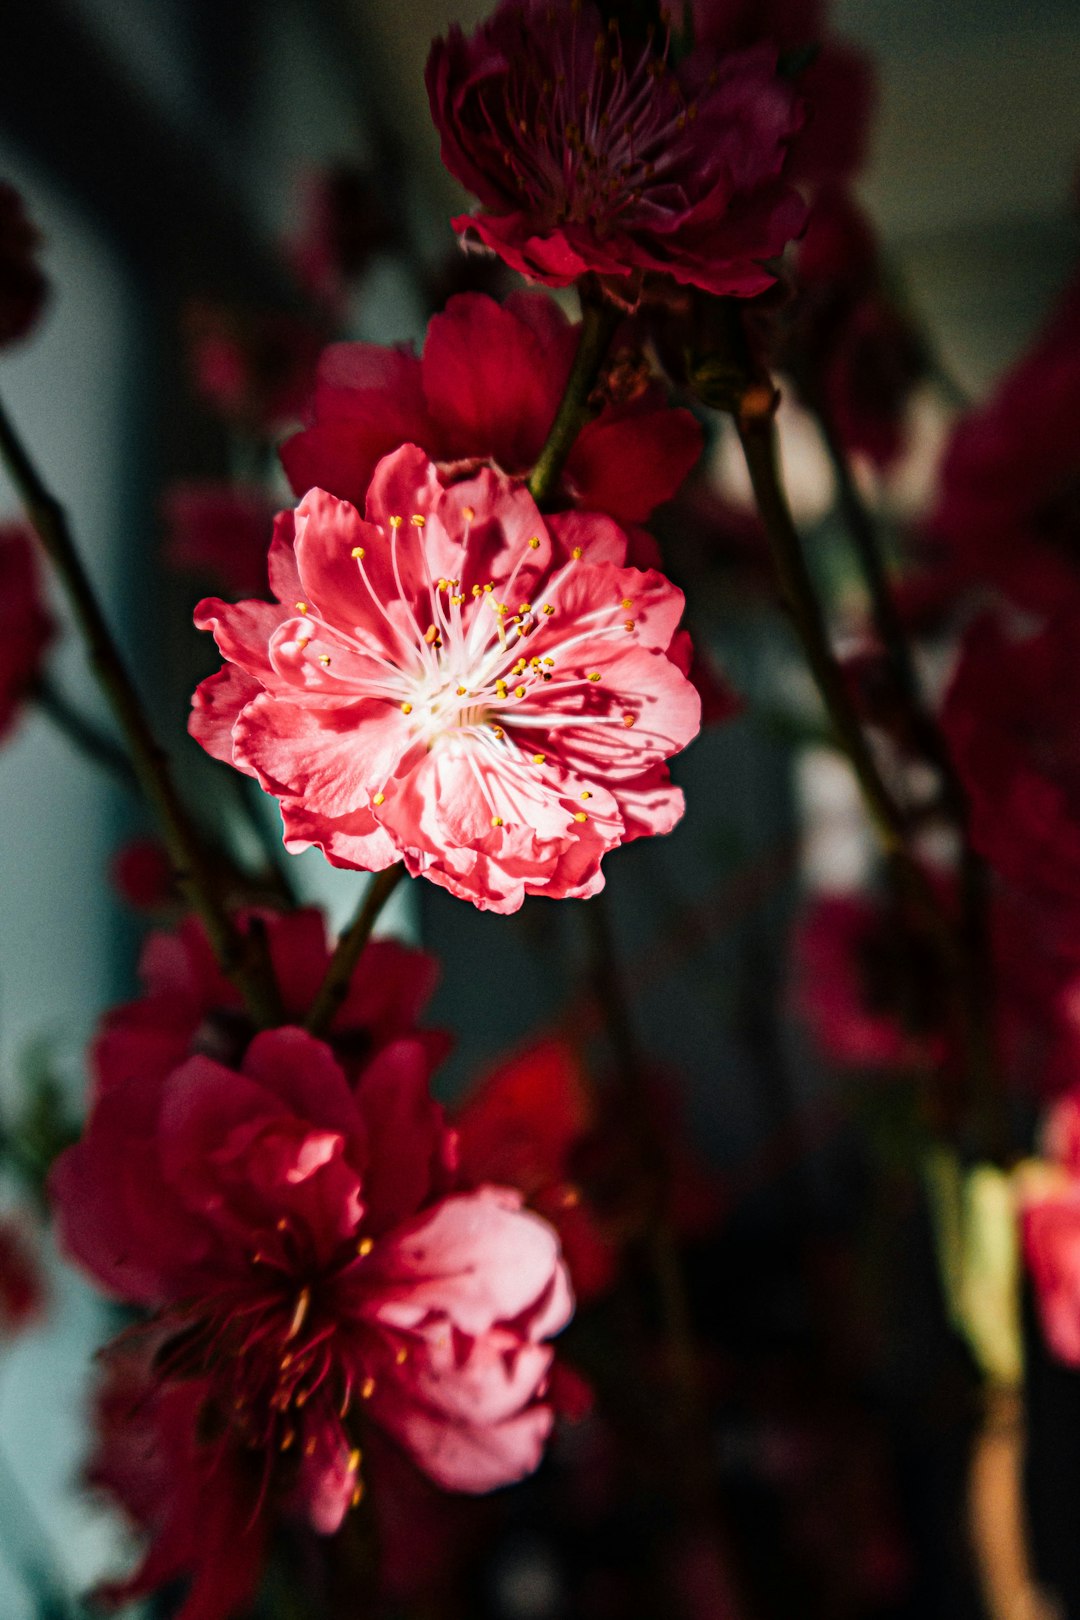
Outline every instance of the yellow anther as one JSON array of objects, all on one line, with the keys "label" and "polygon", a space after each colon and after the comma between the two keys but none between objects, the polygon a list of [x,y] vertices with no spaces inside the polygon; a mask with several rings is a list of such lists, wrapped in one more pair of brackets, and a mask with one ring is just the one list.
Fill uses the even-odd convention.
[{"label": "yellow anther", "polygon": [[479,584],[474,584],[471,588],[471,593],[474,598],[481,596],[481,588]]},{"label": "yellow anther", "polygon": [[583,790],[580,795],[582,800],[589,800],[592,796],[591,792],[587,790]]},{"label": "yellow anther", "polygon": [[492,828],[501,828],[504,824],[503,818],[496,816],[491,818],[491,823]]},{"label": "yellow anther", "polygon": [[549,668],[553,668],[555,662],[553,658],[549,657],[546,657],[542,660],[544,665]]},{"label": "yellow anther", "polygon": [[358,1480],[354,1488],[350,1499],[352,1508],[356,1509],[362,1501],[364,1496],[364,1486],[362,1481]]},{"label": "yellow anther", "polygon": [[522,685],[517,685],[514,690],[514,695],[521,700],[526,694],[526,688]]},{"label": "yellow anther", "polygon": [[329,667],[331,662],[330,655],[324,654],[318,656],[318,662],[325,667]]},{"label": "yellow anther", "polygon": [[362,1399],[366,1400],[370,1399],[374,1392],[375,1388],[375,1379],[369,1375],[364,1380],[361,1386],[360,1393]]},{"label": "yellow anther", "polygon": [[309,636],[298,638],[296,645],[299,651],[304,651],[310,643],[311,637]]},{"label": "yellow anther", "polygon": [[572,556],[574,560],[580,560],[583,554],[583,549],[579,546],[575,546],[572,551]]},{"label": "yellow anther", "polygon": [[491,593],[493,590],[493,582],[486,582],[482,588],[484,593]]},{"label": "yellow anther", "polygon": [[376,806],[381,806],[385,801],[385,795],[380,791],[373,796],[372,803]]},{"label": "yellow anther", "polygon": [[546,759],[546,755],[542,753],[537,753],[532,756],[533,763],[539,765],[544,763]]},{"label": "yellow anther", "polygon": [[297,601],[295,604],[296,611],[303,615],[308,612],[308,604],[303,601]]},{"label": "yellow anther", "polygon": [[551,604],[545,604],[542,609],[543,613],[548,616],[554,615],[555,609]]},{"label": "yellow anther", "polygon": [[365,556],[365,548],[361,546],[357,546],[351,549],[351,558],[362,560]]},{"label": "yellow anther", "polygon": [[588,680],[594,683],[599,682],[602,678],[601,672],[593,672],[588,675]]},{"label": "yellow anther", "polygon": [[301,1289],[297,1299],[289,1329],[286,1336],[287,1341],[293,1339],[300,1331],[306,1318],[311,1303],[311,1293],[309,1288],[306,1286]]},{"label": "yellow anther", "polygon": [[424,635],[424,641],[430,645],[435,643],[439,637],[439,633],[437,628],[434,624],[430,624]]},{"label": "yellow anther", "polygon": [[467,506],[462,509],[462,516],[466,522],[471,523],[475,517],[475,511],[471,506]]},{"label": "yellow anther", "polygon": [[414,706],[409,702],[403,702],[400,706],[402,712],[406,715],[411,714]]},{"label": "yellow anther", "polygon": [[395,1354],[395,1361],[398,1366],[404,1365],[408,1358],[408,1349],[403,1346],[398,1348]]},{"label": "yellow anther", "polygon": [[392,515],[389,519],[389,524],[391,528],[399,528],[402,524],[403,520],[400,515]]},{"label": "yellow anther", "polygon": [[291,1428],[287,1430],[280,1443],[280,1450],[284,1452],[288,1451],[296,1440],[296,1434],[294,1429]]},{"label": "yellow anther", "polygon": [[540,538],[534,535],[528,541],[529,547],[535,550],[539,548],[541,543]]},{"label": "yellow anther", "polygon": [[631,610],[633,604],[630,598],[623,598],[621,602],[621,607],[625,610]]},{"label": "yellow anther", "polygon": [[494,606],[496,614],[501,617],[505,616],[510,611],[506,603],[495,603]]},{"label": "yellow anther", "polygon": [[521,614],[526,614],[531,613],[532,609],[531,603],[527,602],[521,602],[518,607],[518,612]]},{"label": "yellow anther", "polygon": [[465,599],[463,594],[459,593],[454,595],[450,598],[452,605],[460,606],[464,603]]},{"label": "yellow anther", "polygon": [[456,687],[456,695],[460,696],[464,696],[467,692],[467,688],[463,686]]},{"label": "yellow anther", "polygon": [[360,1258],[366,1258],[372,1251],[374,1247],[374,1240],[369,1236],[362,1239],[357,1246],[357,1252]]},{"label": "yellow anther", "polygon": [[632,728],[636,722],[636,718],[633,714],[627,713],[623,715],[623,723],[626,728]]},{"label": "yellow anther", "polygon": [[578,823],[586,823],[588,819],[587,813],[583,811],[575,812],[573,819]]},{"label": "yellow anther", "polygon": [[426,520],[424,516],[420,514],[413,514],[410,519],[411,525],[420,529],[425,526]]},{"label": "yellow anther", "polygon": [[635,620],[632,617],[624,622],[624,629],[629,632],[633,631],[635,627]]},{"label": "yellow anther", "polygon": [[362,1454],[359,1448],[355,1448],[350,1451],[348,1459],[348,1471],[354,1473],[358,1471],[360,1467],[362,1459]]},{"label": "yellow anther", "polygon": [[493,735],[500,740],[504,735],[503,727],[495,726],[493,729]]}]

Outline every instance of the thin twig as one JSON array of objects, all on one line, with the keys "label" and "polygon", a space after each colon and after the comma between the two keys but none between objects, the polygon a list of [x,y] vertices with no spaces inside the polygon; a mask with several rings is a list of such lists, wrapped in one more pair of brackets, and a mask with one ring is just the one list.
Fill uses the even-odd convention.
[{"label": "thin twig", "polygon": [[328,1033],[347,993],[355,970],[381,911],[406,873],[405,865],[400,862],[374,875],[369,883],[353,920],[339,938],[324,979],[306,1021],[307,1031],[321,1038]]},{"label": "thin twig", "polygon": [[221,968],[239,988],[256,1022],[264,1027],[280,1020],[280,1004],[268,957],[260,950],[258,934],[245,935],[236,928],[221,898],[212,867],[175,786],[167,756],[156,740],[137,693],[112,637],[95,592],[73,540],[63,508],[43,482],[6,413],[0,405],[0,454],[20,495],[28,518],[57,572],[86,645],[90,664],[124,734],[138,781],[158,819],[171,858],[178,887],[201,919]]},{"label": "thin twig", "polygon": [[118,744],[75,706],[65,693],[47,675],[41,675],[32,692],[33,700],[44,715],[78,752],[111,775],[128,790],[138,792],[138,783],[128,756]]}]

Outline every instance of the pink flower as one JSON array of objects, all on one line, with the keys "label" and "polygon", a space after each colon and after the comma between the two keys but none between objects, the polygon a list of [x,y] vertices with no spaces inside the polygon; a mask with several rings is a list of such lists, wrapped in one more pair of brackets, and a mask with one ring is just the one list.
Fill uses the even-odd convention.
[{"label": "pink flower", "polygon": [[18,192],[8,183],[0,181],[0,349],[25,337],[38,320],[47,295],[47,282],[36,261],[36,253],[41,241],[38,231],[28,218]]},{"label": "pink flower", "polygon": [[209,482],[189,482],[174,484],[163,497],[162,512],[166,529],[166,558],[171,567],[211,576],[227,590],[239,593],[260,591],[265,577],[265,561],[272,534],[275,508],[261,488]]},{"label": "pink flower", "polygon": [[684,809],[664,762],[688,743],[699,728],[700,701],[671,652],[683,596],[662,575],[623,567],[627,537],[607,518],[573,513],[543,518],[524,487],[488,470],[445,489],[435,466],[412,445],[378,463],[362,520],[353,506],[315,489],[296,510],[294,547],[282,520],[269,561],[278,604],[203,602],[196,623],[213,630],[227,667],[197,689],[190,730],[208,751],[254,776],[281,800],[287,849],[320,848],[335,865],[377,870],[398,861],[484,909],[513,912],[528,894],[585,897],[602,888],[601,857],[624,840],[670,830]]},{"label": "pink flower", "polygon": [[[444,482],[474,474],[482,464],[516,477],[526,476],[539,456],[564,393],[580,334],[546,294],[518,293],[501,305],[483,294],[459,294],[430,322],[422,356],[361,343],[335,345],[323,353],[309,426],[282,445],[281,459],[298,498],[315,486],[361,508],[379,459],[407,441],[422,446],[437,464]],[[666,408],[660,387],[648,384],[625,399],[610,400],[580,432],[567,461],[556,503],[604,512],[625,526],[646,522],[655,507],[675,493],[699,455],[703,435],[691,412]]]},{"label": "pink flower", "polygon": [[945,552],[947,561],[963,570],[968,580],[989,581],[1024,608],[1053,613],[1065,594],[1075,592],[1080,578],[1080,276],[1076,276],[1031,348],[1002,380],[991,398],[960,421],[942,463],[939,498],[928,525],[931,537]]},{"label": "pink flower", "polygon": [[[227,1063],[238,1063],[253,1032],[236,989],[220,970],[200,922],[189,916],[175,932],[154,932],[146,942],[139,967],[145,993],[138,999],[107,1013],[91,1048],[91,1069],[98,1094],[130,1079],[162,1079],[188,1057],[201,1052]],[[393,940],[380,938],[367,944],[328,1036],[338,1059],[352,1076],[383,1047],[403,1036],[414,1036],[426,1045],[431,1067],[445,1054],[446,1040],[437,1032],[417,1032],[416,1024],[435,987],[439,968],[431,956]],[[308,907],[285,914],[259,912],[253,918],[266,932],[268,951],[287,1020],[300,1022],[311,1007],[330,962],[326,922],[318,908]],[[239,920],[246,927],[252,926],[251,914]]]},{"label": "pink flower", "polygon": [[613,294],[628,307],[639,299],[645,274],[657,273],[715,293],[750,297],[775,279],[765,266],[799,230],[804,213],[801,199],[781,178],[788,142],[802,119],[795,93],[775,74],[776,54],[768,46],[715,57],[698,51],[676,68],[670,64],[667,34],[640,42],[621,34],[589,0],[504,0],[470,40],[456,27],[432,46],[426,78],[445,165],[480,200],[481,212],[454,220],[455,229],[476,237],[521,273],[552,286],[564,286],[591,272],[603,277]]},{"label": "pink flower", "polygon": [[257,1034],[237,1071],[200,1054],[161,1077],[142,1075],[113,1084],[97,1096],[83,1140],[58,1159],[49,1184],[62,1247],[114,1298],[153,1313],[164,1339],[154,1360],[165,1387],[192,1380],[202,1385],[199,1434],[208,1453],[252,1452],[266,1492],[294,1503],[315,1530],[333,1534],[358,1491],[361,1435],[368,1421],[384,1429],[428,1476],[450,1491],[485,1492],[519,1479],[537,1466],[552,1422],[552,1409],[539,1398],[553,1358],[547,1340],[568,1322],[573,1303],[555,1232],[506,1187],[486,1186],[469,1193],[448,1193],[451,1140],[427,1089],[429,1057],[421,1041],[403,1039],[385,1047],[352,1087],[328,1046],[294,1027]]},{"label": "pink flower", "polygon": [[1080,1366],[1080,1093],[1075,1087],[1052,1108],[1044,1132],[1044,1150],[1049,1163],[1032,1168],[1021,1176],[1022,1235],[1026,1260],[1031,1274],[1038,1310],[1046,1340],[1054,1354],[1070,1366]]},{"label": "pink flower", "polygon": [[53,635],[53,623],[43,603],[35,543],[27,531],[18,524],[0,525],[0,738],[11,730],[23,702],[31,690],[38,676],[44,652]]}]

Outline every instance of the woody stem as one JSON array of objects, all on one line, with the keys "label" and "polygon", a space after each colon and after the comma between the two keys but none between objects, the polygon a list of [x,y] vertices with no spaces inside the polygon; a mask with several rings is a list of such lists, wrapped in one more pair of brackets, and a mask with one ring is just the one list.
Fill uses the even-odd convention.
[{"label": "woody stem", "polygon": [[615,307],[605,302],[585,302],[579,343],[564,395],[528,483],[528,489],[539,507],[544,508],[555,492],[574,442],[591,415],[589,400],[622,315]]},{"label": "woody stem", "polygon": [[399,862],[374,875],[368,885],[353,920],[339,938],[325,976],[306,1020],[306,1027],[311,1034],[323,1039],[327,1034],[345,998],[354,972],[382,909],[406,874],[404,863]]},{"label": "woody stem", "polygon": [[177,886],[202,921],[221,968],[236,985],[256,1022],[263,1027],[279,1021],[279,999],[262,938],[257,931],[247,937],[236,927],[223,902],[201,840],[178,793],[166,753],[157,742],[140,699],[114,641],[74,541],[63,508],[44,483],[4,409],[0,405],[0,453],[35,530],[60,579],[87,650],[89,662],[122,731],[138,783],[157,818],[173,865]]}]

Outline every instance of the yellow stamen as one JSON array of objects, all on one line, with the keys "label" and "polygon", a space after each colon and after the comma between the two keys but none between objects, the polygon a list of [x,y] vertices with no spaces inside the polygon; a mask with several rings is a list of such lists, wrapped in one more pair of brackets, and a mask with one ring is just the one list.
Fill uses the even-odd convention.
[{"label": "yellow stamen", "polygon": [[521,700],[526,694],[526,687],[519,685],[514,688],[514,695]]},{"label": "yellow stamen", "polygon": [[541,543],[539,536],[533,536],[528,541],[529,547],[535,550],[539,548]]},{"label": "yellow stamen", "polygon": [[555,609],[551,604],[545,604],[542,609],[543,613],[548,616],[554,615]]},{"label": "yellow stamen", "polygon": [[331,659],[329,655],[324,654],[318,656],[318,662],[325,667],[330,667]]},{"label": "yellow stamen", "polygon": [[361,546],[357,546],[351,549],[351,558],[362,560],[365,556],[365,548]]},{"label": "yellow stamen", "polygon": [[360,1394],[362,1399],[366,1400],[370,1399],[374,1392],[375,1388],[375,1379],[369,1375],[364,1380],[361,1386]]},{"label": "yellow stamen", "polygon": [[467,506],[462,509],[462,516],[467,523],[471,523],[475,517],[475,511],[471,506]]},{"label": "yellow stamen", "polygon": [[579,546],[573,548],[572,553],[572,558],[579,561],[583,554],[583,549]]},{"label": "yellow stamen", "polygon": [[383,792],[379,792],[373,796],[372,803],[376,806],[381,806],[385,801],[385,796]]},{"label": "yellow stamen", "polygon": [[583,790],[580,795],[582,800],[589,800],[592,796],[591,792],[587,790]]},{"label": "yellow stamen", "polygon": [[374,1241],[369,1235],[360,1241],[357,1247],[357,1252],[360,1258],[366,1258],[372,1251],[374,1247]]},{"label": "yellow stamen", "polygon": [[308,612],[308,606],[306,602],[298,601],[295,604],[296,611],[303,615]]},{"label": "yellow stamen", "polygon": [[402,712],[407,715],[412,713],[413,705],[409,702],[403,702],[400,707]]},{"label": "yellow stamen", "polygon": [[626,728],[631,728],[635,725],[636,717],[632,714],[626,713],[623,717],[623,723]]},{"label": "yellow stamen", "polygon": [[495,828],[503,827],[504,823],[503,818],[496,816],[491,818],[491,826]]},{"label": "yellow stamen", "polygon": [[410,519],[410,522],[414,527],[421,528],[425,526],[426,520],[424,516],[420,514],[413,514]]},{"label": "yellow stamen", "polygon": [[534,763],[539,765],[544,763],[546,759],[546,755],[542,753],[537,753],[532,756],[533,762]]},{"label": "yellow stamen", "polygon": [[602,678],[601,672],[593,672],[588,675],[588,680],[594,683],[599,682]]},{"label": "yellow stamen", "polygon": [[574,822],[583,823],[587,822],[588,818],[587,813],[581,811],[574,813]]},{"label": "yellow stamen", "polygon": [[389,519],[389,524],[391,528],[399,528],[402,524],[403,520],[400,515],[392,515]]}]

